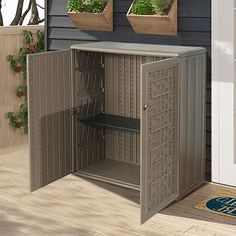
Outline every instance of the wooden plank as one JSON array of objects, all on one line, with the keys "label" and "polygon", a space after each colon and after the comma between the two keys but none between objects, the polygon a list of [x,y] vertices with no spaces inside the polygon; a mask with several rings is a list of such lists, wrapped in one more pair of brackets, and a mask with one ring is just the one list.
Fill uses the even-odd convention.
[{"label": "wooden plank", "polygon": [[22,33],[22,31],[27,30],[33,32],[31,33],[36,33],[38,30],[43,31],[43,26],[39,25],[35,25],[37,26],[4,26],[0,28],[0,35],[11,35],[11,37],[15,37],[12,35],[21,35]]},{"label": "wooden plank", "polygon": [[234,236],[236,229],[236,222],[235,218],[204,211],[195,208],[194,206],[211,195],[221,190],[228,190],[235,191],[235,188],[212,184],[207,184],[180,201],[173,204],[155,216],[144,225],[139,225],[139,214],[140,210],[139,199],[139,192],[115,186],[70,175],[60,180],[33,194],[29,194],[27,189],[28,179],[28,167],[29,163],[28,148],[25,146],[17,149],[13,148],[7,152],[0,153],[0,187],[1,191],[0,204],[1,219],[0,228],[0,234],[5,236],[20,235],[42,235],[53,236],[57,235],[84,236],[93,235],[112,236],[146,236],[157,235],[168,236],[173,235],[177,236],[190,235],[202,236],[217,235]]},{"label": "wooden plank", "polygon": [[0,27],[0,60],[1,64],[0,85],[1,90],[0,97],[0,121],[0,148],[4,148],[8,146],[17,145],[27,143],[28,139],[23,130],[17,130],[12,127],[9,123],[9,121],[6,117],[6,113],[10,111],[17,111],[23,101],[20,99],[16,96],[16,90],[17,86],[21,84],[21,75],[11,71],[9,63],[6,59],[9,54],[16,55],[19,51],[19,50],[23,45],[23,41],[22,30],[31,30],[34,35],[39,30],[43,30],[43,26],[18,26],[16,27]]}]

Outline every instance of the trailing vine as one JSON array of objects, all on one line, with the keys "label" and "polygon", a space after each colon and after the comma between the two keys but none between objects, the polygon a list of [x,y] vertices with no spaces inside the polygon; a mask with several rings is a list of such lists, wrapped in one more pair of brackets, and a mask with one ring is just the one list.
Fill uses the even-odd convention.
[{"label": "trailing vine", "polygon": [[11,111],[7,113],[7,117],[10,123],[13,127],[18,129],[23,128],[26,133],[28,132],[28,118],[27,95],[27,55],[37,53],[44,52],[44,33],[40,31],[37,32],[36,36],[33,36],[32,32],[26,30],[22,32],[24,41],[23,46],[19,51],[18,55],[8,55],[7,59],[10,65],[10,69],[15,73],[20,74],[21,83],[16,89],[16,96],[23,100],[20,106],[18,111]]}]

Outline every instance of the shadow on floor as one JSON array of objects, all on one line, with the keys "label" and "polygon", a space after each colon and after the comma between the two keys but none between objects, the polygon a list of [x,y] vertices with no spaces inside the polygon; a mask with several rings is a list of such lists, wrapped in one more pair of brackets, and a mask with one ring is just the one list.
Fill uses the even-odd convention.
[{"label": "shadow on floor", "polygon": [[[52,220],[50,216],[38,214],[37,213],[37,217],[29,212],[26,212],[23,208],[22,210],[18,208],[8,206],[7,212],[0,215],[0,236],[7,236],[38,235],[50,235],[63,236],[67,235],[74,236],[92,236],[101,235],[89,229],[87,230],[77,227],[70,226],[65,224],[65,225],[59,223],[57,219]],[[70,220],[68,218],[68,223]]]},{"label": "shadow on floor", "polygon": [[[196,196],[197,191],[198,191],[202,188],[206,188],[211,184],[207,183],[196,190],[184,198],[178,201],[173,203],[159,213],[162,214],[173,216],[198,220],[216,223],[221,224],[226,224],[236,226],[236,216],[235,218],[227,216],[220,215],[213,212],[209,212],[195,208],[195,204],[196,205],[207,197],[208,197],[207,192],[203,197]],[[108,191],[116,194],[140,205],[140,196],[139,191],[134,190],[125,188],[126,187],[121,187],[106,183],[74,175],[75,176],[104,189]]]},{"label": "shadow on floor", "polygon": [[[225,224],[229,225],[236,226],[236,217],[226,216],[212,212],[195,208],[196,204],[197,205],[204,200],[209,196],[213,195],[211,194],[207,194],[207,186],[210,184],[206,184],[197,190],[196,190],[192,193],[179,201],[173,203],[169,206],[161,211],[160,213],[162,214],[179,217],[192,219],[200,221],[204,221],[221,224]],[[200,189],[202,188],[206,188],[206,195],[201,197],[197,196],[197,192],[202,190]],[[235,234],[236,236],[236,232],[235,230]]]}]

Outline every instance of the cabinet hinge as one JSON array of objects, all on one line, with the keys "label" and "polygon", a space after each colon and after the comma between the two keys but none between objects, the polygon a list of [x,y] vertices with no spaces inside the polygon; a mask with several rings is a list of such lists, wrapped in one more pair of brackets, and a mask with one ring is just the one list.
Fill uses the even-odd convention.
[{"label": "cabinet hinge", "polygon": [[80,114],[80,107],[72,107],[71,109],[71,113],[72,117],[74,115],[76,115]]}]

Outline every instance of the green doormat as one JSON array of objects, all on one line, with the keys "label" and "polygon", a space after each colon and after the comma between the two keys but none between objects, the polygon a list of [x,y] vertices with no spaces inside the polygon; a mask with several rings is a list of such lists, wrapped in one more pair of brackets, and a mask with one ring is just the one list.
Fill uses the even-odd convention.
[{"label": "green doormat", "polygon": [[224,190],[223,190],[211,196],[199,203],[199,204],[195,206],[195,208],[208,211],[209,212],[214,212],[219,214],[236,218],[236,191]]}]

